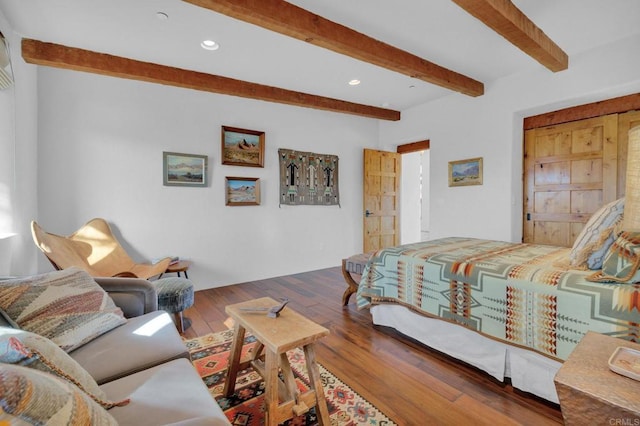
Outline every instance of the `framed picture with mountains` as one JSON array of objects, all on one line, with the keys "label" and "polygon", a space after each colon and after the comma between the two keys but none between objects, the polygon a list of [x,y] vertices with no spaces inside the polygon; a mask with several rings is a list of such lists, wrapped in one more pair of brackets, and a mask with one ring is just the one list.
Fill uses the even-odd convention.
[{"label": "framed picture with mountains", "polygon": [[449,187],[457,186],[482,185],[483,173],[483,158],[474,158],[449,162]]},{"label": "framed picture with mountains", "polygon": [[235,206],[260,205],[260,183],[259,178],[239,177],[226,177],[226,186],[225,190],[226,196],[226,206]]},{"label": "framed picture with mountains", "polygon": [[264,167],[265,132],[236,128],[222,125],[221,150],[222,165],[229,165],[255,167]]}]

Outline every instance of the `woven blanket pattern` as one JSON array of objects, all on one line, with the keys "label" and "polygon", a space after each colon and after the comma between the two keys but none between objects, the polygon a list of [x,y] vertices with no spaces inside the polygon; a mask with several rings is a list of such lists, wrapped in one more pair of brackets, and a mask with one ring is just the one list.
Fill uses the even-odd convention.
[{"label": "woven blanket pattern", "polygon": [[[264,382],[262,377],[251,368],[239,371],[234,394],[229,399],[222,396],[226,375],[230,350],[233,338],[233,330],[210,334],[186,341],[194,366],[231,423],[235,425],[255,426],[264,424]],[[356,425],[385,426],[392,426],[396,424],[388,418],[369,402],[330,372],[323,365],[318,364],[332,426],[352,426]],[[310,384],[303,351],[298,348],[287,352],[297,386],[302,391],[309,389]],[[284,422],[283,425],[317,425],[318,421],[314,407],[305,414]],[[253,353],[257,343],[254,336],[246,335],[241,355],[243,359]]]},{"label": "woven blanket pattern", "polygon": [[540,245],[522,244],[466,238],[446,238],[386,249],[376,252],[365,269],[358,291],[358,304],[360,308],[379,303],[395,303],[404,305],[422,314],[447,320],[507,343],[531,349],[555,359],[565,360],[588,330],[634,341],[640,341],[640,311],[630,301],[640,299],[640,288],[630,285],[591,282],[586,279],[591,271],[568,269],[566,260],[570,249]]},{"label": "woven blanket pattern", "polygon": [[121,309],[116,306],[108,294],[84,271],[74,268],[14,280],[0,281],[0,309],[21,328],[48,338],[68,352],[106,332],[126,322]]},{"label": "woven blanket pattern", "polygon": [[285,149],[279,149],[280,177],[280,204],[291,205],[340,205],[339,192],[338,156],[296,151]]}]

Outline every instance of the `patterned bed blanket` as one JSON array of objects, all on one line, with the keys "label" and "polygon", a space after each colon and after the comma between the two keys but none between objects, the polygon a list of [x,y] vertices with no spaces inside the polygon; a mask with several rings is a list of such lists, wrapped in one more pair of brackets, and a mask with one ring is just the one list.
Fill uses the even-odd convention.
[{"label": "patterned bed blanket", "polygon": [[554,359],[565,360],[586,332],[590,330],[633,341],[640,341],[640,285],[595,283],[584,279],[594,271],[571,270],[567,267],[569,248],[453,237],[384,249],[374,254],[364,270],[358,292],[358,308],[364,308],[372,304],[391,303],[402,304],[422,314],[454,322],[492,338],[514,345],[529,348]]}]

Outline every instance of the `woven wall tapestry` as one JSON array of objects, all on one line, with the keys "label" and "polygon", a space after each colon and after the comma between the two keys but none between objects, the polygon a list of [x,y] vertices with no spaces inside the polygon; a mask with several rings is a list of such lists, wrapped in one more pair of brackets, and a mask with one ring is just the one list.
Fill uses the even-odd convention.
[{"label": "woven wall tapestry", "polygon": [[280,205],[340,205],[339,199],[338,156],[296,151],[287,149],[279,149],[280,177]]}]

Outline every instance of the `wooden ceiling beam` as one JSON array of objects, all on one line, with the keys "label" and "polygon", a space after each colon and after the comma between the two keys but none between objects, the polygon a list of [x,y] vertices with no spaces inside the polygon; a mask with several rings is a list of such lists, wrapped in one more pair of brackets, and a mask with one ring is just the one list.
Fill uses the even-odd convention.
[{"label": "wooden ceiling beam", "polygon": [[440,66],[422,58],[372,38],[347,27],[324,18],[283,0],[182,0],[189,3],[298,39],[353,58],[385,68],[414,78],[474,97],[482,95],[484,91],[483,83]]},{"label": "wooden ceiling beam", "polygon": [[552,71],[556,72],[568,69],[568,55],[519,9],[509,0],[451,0],[456,4],[502,36],[524,52]]},{"label": "wooden ceiling beam", "polygon": [[392,110],[344,101],[235,79],[125,58],[66,46],[29,39],[22,39],[22,55],[25,61],[32,64],[66,69],[173,86],[228,95],[317,109],[392,121],[400,121],[400,112]]}]

